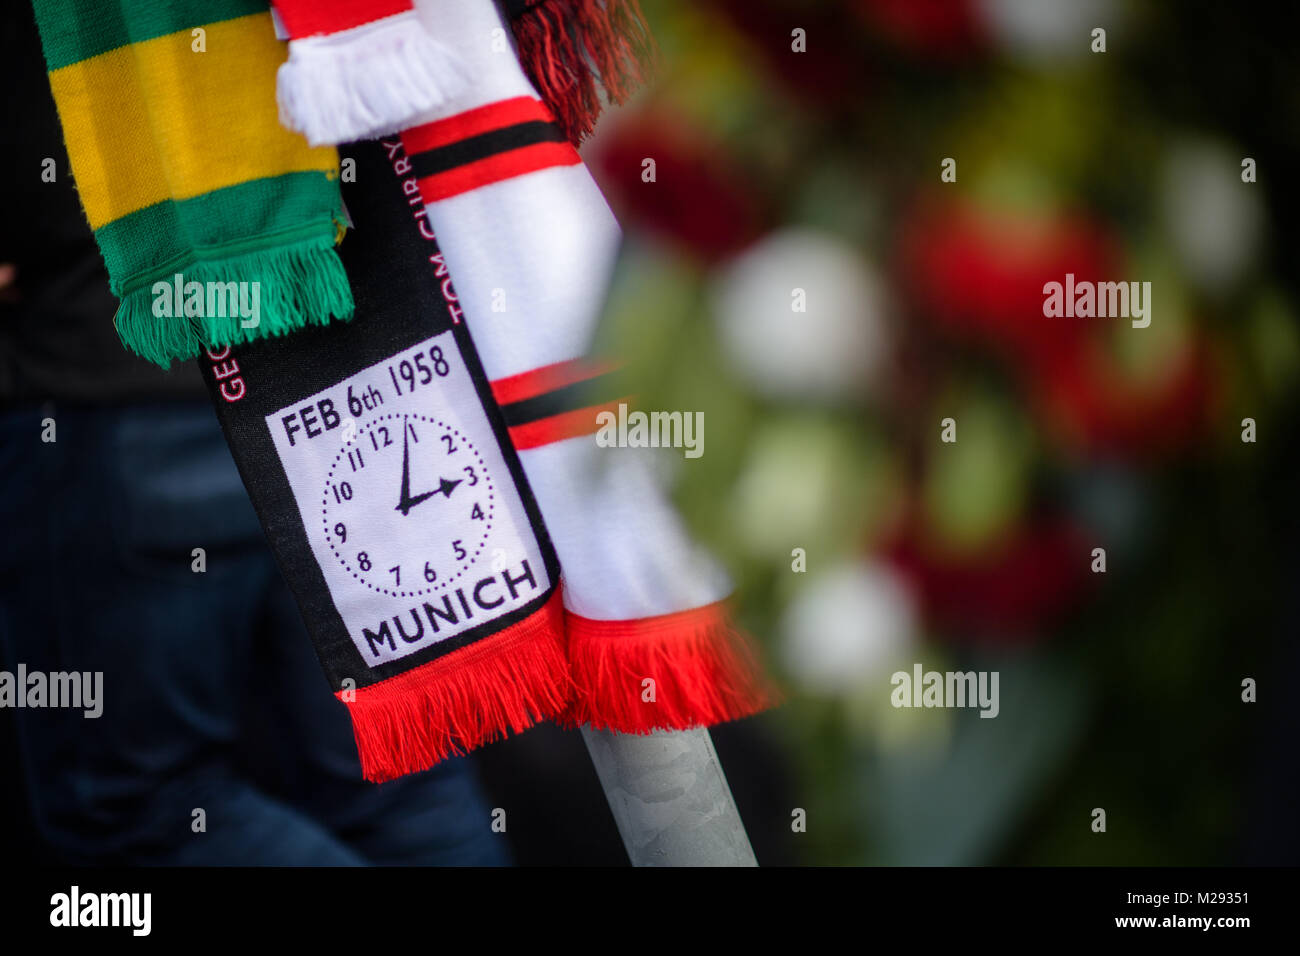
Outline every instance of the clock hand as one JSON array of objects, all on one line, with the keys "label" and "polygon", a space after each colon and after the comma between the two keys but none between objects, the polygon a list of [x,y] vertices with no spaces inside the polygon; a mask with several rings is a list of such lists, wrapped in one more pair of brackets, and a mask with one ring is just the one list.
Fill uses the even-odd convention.
[{"label": "clock hand", "polygon": [[419,494],[413,497],[408,497],[405,503],[406,507],[402,514],[408,513],[411,508],[429,498],[440,493],[449,499],[451,491],[463,480],[449,480],[442,477],[438,488]]},{"label": "clock hand", "polygon": [[401,485],[398,503],[395,510],[399,510],[404,516],[408,514],[410,508],[415,502],[410,498],[409,435],[405,421],[403,421],[403,455]]},{"label": "clock hand", "polygon": [[404,515],[408,513],[411,508],[438,493],[440,489],[436,489],[419,494],[406,500],[406,507],[403,511]]},{"label": "clock hand", "polygon": [[399,502],[395,509],[407,516],[412,508],[436,494],[441,493],[448,498],[452,489],[459,484],[460,480],[452,481],[442,478],[438,488],[414,496],[410,495],[410,478],[409,433],[405,426],[403,430],[404,439],[402,477]]}]

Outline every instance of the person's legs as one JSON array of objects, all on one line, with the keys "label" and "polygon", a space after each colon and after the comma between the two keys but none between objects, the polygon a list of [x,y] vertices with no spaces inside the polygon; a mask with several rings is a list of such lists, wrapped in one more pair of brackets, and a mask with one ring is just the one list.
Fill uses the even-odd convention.
[{"label": "person's legs", "polygon": [[378,785],[364,781],[346,708],[334,697],[321,670],[289,590],[277,576],[267,593],[265,618],[255,645],[253,672],[258,682],[257,707],[246,725],[259,760],[256,778],[265,781],[268,789],[325,826],[373,864],[506,866],[510,858],[506,834],[492,831],[491,809],[486,803],[472,759],[451,759],[428,771]]},{"label": "person's legs", "polygon": [[[249,784],[231,762],[244,706],[258,604],[276,569],[209,407],[190,405],[53,412],[56,441],[41,442],[43,412],[12,412],[0,417],[0,657],[4,670],[102,672],[102,716],[87,719],[79,709],[15,710],[28,790],[38,828],[62,858],[82,863],[285,864],[350,864],[364,861],[318,823]],[[206,570],[193,570],[201,547]],[[195,833],[200,815],[207,829]]]}]

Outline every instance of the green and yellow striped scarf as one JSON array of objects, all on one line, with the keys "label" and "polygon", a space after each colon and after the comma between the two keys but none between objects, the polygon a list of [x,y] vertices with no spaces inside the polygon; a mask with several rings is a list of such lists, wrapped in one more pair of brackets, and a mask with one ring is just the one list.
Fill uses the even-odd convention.
[{"label": "green and yellow striped scarf", "polygon": [[[111,288],[121,301],[115,324],[125,346],[161,365],[196,355],[203,346],[233,344],[351,316],[354,302],[334,246],[343,234],[337,152],[331,147],[310,148],[302,137],[281,127],[276,100],[276,70],[286,57],[285,45],[276,39],[266,0],[33,0],[45,55],[77,187],[109,272]],[[257,322],[221,307],[190,306],[177,315],[160,299],[179,273],[182,283],[257,283]]]}]

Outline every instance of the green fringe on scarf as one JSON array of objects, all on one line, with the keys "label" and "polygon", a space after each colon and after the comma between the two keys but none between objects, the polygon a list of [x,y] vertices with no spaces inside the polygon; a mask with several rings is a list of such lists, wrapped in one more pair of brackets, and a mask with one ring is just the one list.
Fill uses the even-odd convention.
[{"label": "green fringe on scarf", "polygon": [[197,355],[203,347],[242,343],[284,334],[308,324],[326,325],[332,317],[352,314],[353,302],[347,276],[331,245],[305,243],[249,254],[234,260],[199,261],[180,272],[185,281],[228,283],[250,273],[258,275],[259,291],[257,325],[247,328],[241,315],[156,316],[153,309],[157,298],[150,286],[134,289],[123,297],[115,321],[119,336],[135,353],[165,367],[173,358]]},{"label": "green fringe on scarf", "polygon": [[[286,45],[276,40],[266,0],[33,0],[47,65],[79,194],[109,272],[111,289],[122,299],[115,325],[125,346],[161,366],[198,355],[203,347],[236,344],[351,317],[354,306],[346,276],[334,248],[342,234],[337,152],[331,147],[314,148],[279,124],[275,72],[286,57]],[[154,288],[180,274],[184,281],[257,284],[259,320],[246,328],[239,315],[159,314]]]}]

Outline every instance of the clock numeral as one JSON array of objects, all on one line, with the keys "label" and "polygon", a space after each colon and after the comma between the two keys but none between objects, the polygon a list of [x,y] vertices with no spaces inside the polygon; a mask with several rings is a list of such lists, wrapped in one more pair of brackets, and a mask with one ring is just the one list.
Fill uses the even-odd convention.
[{"label": "clock numeral", "polygon": [[[370,437],[374,450],[378,450],[382,447],[387,447],[392,444],[392,440],[389,435],[388,427],[380,426],[373,429],[370,433]],[[382,433],[383,437],[382,443],[378,440],[377,433]]]},{"label": "clock numeral", "polygon": [[478,503],[476,502],[472,509],[470,517],[475,520],[485,520],[485,517]]},{"label": "clock numeral", "polygon": [[341,521],[334,526],[334,533],[339,539],[340,543],[346,543],[347,533],[346,526]]},{"label": "clock numeral", "polygon": [[363,551],[358,553],[357,557],[358,565],[362,571],[367,571],[371,570],[372,564],[370,558],[366,552]]},{"label": "clock numeral", "polygon": [[418,443],[419,441],[418,436],[414,427],[413,423],[407,422],[406,426],[412,442]]},{"label": "clock numeral", "polygon": [[452,542],[452,546],[458,560],[464,560],[467,556],[467,551],[462,546],[462,541],[458,539]]},{"label": "clock numeral", "polygon": [[400,586],[400,565],[389,569],[389,571],[395,575],[395,586]]},{"label": "clock numeral", "polygon": [[429,562],[427,560],[424,566],[424,577],[426,581],[431,583],[437,580],[437,576],[436,569],[431,569]]},{"label": "clock numeral", "polygon": [[447,444],[447,450],[448,454],[453,454],[458,450],[458,446],[454,442],[452,436],[449,434],[443,434],[440,439]]},{"label": "clock numeral", "polygon": [[331,489],[337,502],[341,502],[345,500],[350,500],[353,496],[353,492],[350,485],[346,480],[342,482],[331,484]]},{"label": "clock numeral", "polygon": [[467,466],[462,469],[468,476],[468,486],[470,487],[474,486],[478,483],[478,479],[473,467],[471,466]]},{"label": "clock numeral", "polygon": [[361,453],[361,449],[357,448],[348,452],[348,460],[351,467],[354,472],[364,467],[365,463]]}]

